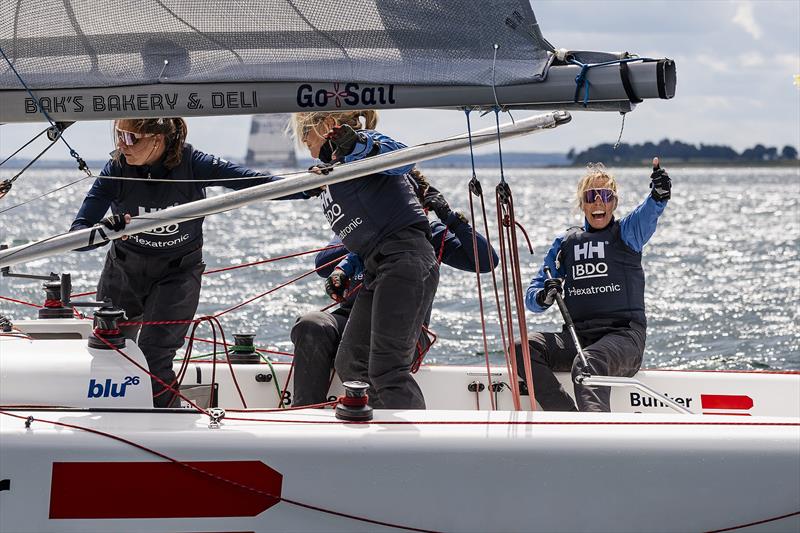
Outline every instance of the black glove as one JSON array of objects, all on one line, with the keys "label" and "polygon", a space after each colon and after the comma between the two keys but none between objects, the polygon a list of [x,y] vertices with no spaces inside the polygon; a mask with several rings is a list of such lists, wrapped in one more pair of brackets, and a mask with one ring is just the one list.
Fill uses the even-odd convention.
[{"label": "black glove", "polygon": [[550,306],[556,301],[556,294],[559,294],[563,296],[563,281],[561,278],[545,279],[543,289],[538,292],[536,296],[536,301],[541,307],[545,308]]},{"label": "black glove", "polygon": [[5,180],[1,182],[0,183],[0,198],[4,197],[11,189],[12,187],[12,182],[9,180]]},{"label": "black glove", "polygon": [[350,280],[341,268],[335,268],[333,272],[328,277],[325,282],[325,291],[335,302],[342,302],[344,298],[344,293],[350,284]]},{"label": "black glove", "polygon": [[100,221],[101,224],[110,230],[116,231],[120,231],[126,227],[126,220],[125,215],[114,214],[105,218]]},{"label": "black glove", "polygon": [[671,199],[671,181],[667,172],[659,166],[655,166],[651,175],[651,181],[650,185],[651,189],[651,197],[657,201],[663,201]]},{"label": "black glove", "polygon": [[319,159],[327,163],[340,160],[353,152],[355,146],[361,139],[358,133],[350,126],[345,124],[334,126],[330,131],[325,134],[326,141],[322,146],[320,150]]},{"label": "black glove", "polygon": [[322,165],[313,165],[307,169],[310,171],[319,174],[327,175],[334,169],[334,165],[328,164]]},{"label": "black glove", "polygon": [[434,211],[436,215],[441,221],[445,223],[452,212],[451,208],[443,196],[438,190],[431,186],[429,186],[424,195],[423,202],[423,207]]}]

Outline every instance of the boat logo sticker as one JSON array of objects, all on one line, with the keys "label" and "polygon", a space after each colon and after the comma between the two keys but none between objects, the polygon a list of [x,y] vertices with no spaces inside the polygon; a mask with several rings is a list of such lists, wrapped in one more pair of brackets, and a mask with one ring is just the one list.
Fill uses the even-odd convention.
[{"label": "boat logo sticker", "polygon": [[340,108],[344,107],[357,108],[361,106],[388,106],[396,104],[394,92],[394,85],[367,85],[356,83],[349,83],[343,84],[333,83],[331,88],[320,87],[309,84],[302,84],[298,86],[297,95],[297,105],[301,108],[330,107]]},{"label": "boat logo sticker", "polygon": [[139,376],[126,376],[122,382],[115,382],[110,378],[103,380],[97,380],[93,378],[89,382],[87,398],[125,397],[128,386],[136,386],[140,384],[140,380]]}]

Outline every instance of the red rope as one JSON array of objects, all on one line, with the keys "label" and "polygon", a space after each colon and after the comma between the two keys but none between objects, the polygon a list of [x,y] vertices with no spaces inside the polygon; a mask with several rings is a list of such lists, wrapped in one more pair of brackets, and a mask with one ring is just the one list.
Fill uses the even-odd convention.
[{"label": "red rope", "polygon": [[343,256],[334,259],[316,268],[306,272],[279,285],[269,290],[232,307],[213,315],[216,318],[240,308],[275,291],[323,269],[334,264],[339,262]]},{"label": "red rope", "polygon": [[0,299],[12,302],[38,308],[41,307],[37,304],[11,298],[7,297],[0,296]]},{"label": "red rope", "polygon": [[[488,393],[490,398],[492,410],[497,410],[494,396],[492,392],[493,387],[492,376],[490,368],[488,341],[486,332],[485,313],[483,301],[480,271],[477,237],[475,230],[475,217],[474,206],[471,188],[468,193],[471,217],[471,222],[473,230],[472,240],[473,250],[473,257],[476,258],[475,263],[476,282],[478,295],[483,345],[487,372],[488,388]],[[491,270],[494,271],[493,256],[490,243],[487,252]],[[483,196],[481,191],[480,195],[482,207],[483,207]],[[489,235],[487,230],[486,239],[489,244]],[[483,212],[484,220],[486,219],[484,207]],[[478,400],[478,410],[480,410],[479,399]],[[480,393],[478,392],[478,399]]]},{"label": "red rope", "polygon": [[342,243],[337,245],[331,245],[321,248],[276,257],[238,265],[206,271],[203,275],[208,275],[246,267],[258,265],[295,257],[343,247]]},{"label": "red rope", "polygon": [[495,296],[500,324],[501,335],[503,342],[503,350],[508,373],[514,406],[515,410],[521,410],[521,399],[517,379],[511,307],[509,302],[508,277],[506,258],[506,248],[503,229],[503,217],[501,203],[496,192],[498,230],[504,299],[505,317],[501,311],[500,297],[498,292],[495,272],[492,270]]},{"label": "red rope", "polygon": [[101,336],[94,335],[94,337],[102,341],[108,348],[112,349],[121,355],[131,363],[164,387],[169,390],[182,399],[187,401],[193,408],[202,413],[208,415],[208,412],[184,396],[170,385],[169,385],[157,376],[156,376],[118,348]]},{"label": "red rope", "polygon": [[[522,284],[519,251],[516,233],[517,224],[515,218],[513,196],[509,187],[508,192],[508,212],[509,224],[507,230],[511,237],[510,256],[512,279],[512,284],[516,306],[516,310],[525,377],[531,409],[535,411],[537,409],[536,404],[532,373],[532,362],[530,356],[530,347],[528,341],[528,335],[525,317],[524,289]],[[512,382],[516,382],[516,376]]]}]

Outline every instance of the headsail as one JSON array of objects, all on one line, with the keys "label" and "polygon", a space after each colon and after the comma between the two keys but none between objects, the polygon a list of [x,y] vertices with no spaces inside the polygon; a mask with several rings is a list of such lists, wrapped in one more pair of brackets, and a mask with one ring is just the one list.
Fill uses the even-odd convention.
[{"label": "headsail", "polygon": [[[480,105],[565,107],[576,101],[575,78],[581,67],[566,63],[540,34],[529,0],[450,0],[446,2],[409,2],[405,0],[344,0],[337,2],[287,2],[283,0],[211,0],[200,3],[193,0],[102,0],[87,2],[42,1],[5,3],[0,11],[0,45],[9,62],[0,66],[0,123],[43,120],[36,100],[29,96],[10,64],[41,101],[41,107],[56,120],[89,120],[142,116],[194,116],[370,108],[445,107]],[[638,98],[669,98],[674,92],[674,64],[667,60],[631,64],[629,82]],[[592,95],[586,104],[618,110],[631,102],[617,65],[592,70]],[[593,59],[613,59],[616,55],[600,54]]]}]

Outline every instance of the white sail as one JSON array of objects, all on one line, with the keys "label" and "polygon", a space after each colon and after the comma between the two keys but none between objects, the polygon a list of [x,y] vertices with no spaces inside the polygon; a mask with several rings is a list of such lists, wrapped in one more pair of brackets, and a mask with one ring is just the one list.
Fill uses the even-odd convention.
[{"label": "white sail", "polygon": [[264,171],[274,168],[288,168],[295,167],[297,163],[293,140],[287,135],[285,130],[290,118],[288,114],[277,113],[279,114],[268,114],[256,115],[252,117],[245,162],[246,166]]}]

